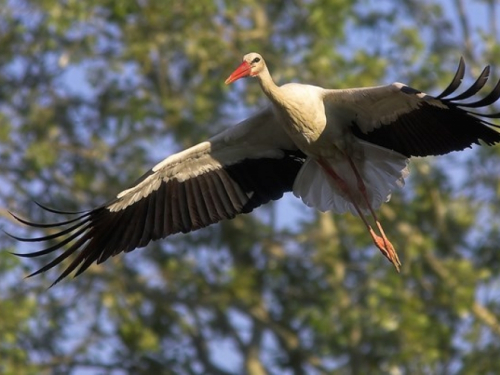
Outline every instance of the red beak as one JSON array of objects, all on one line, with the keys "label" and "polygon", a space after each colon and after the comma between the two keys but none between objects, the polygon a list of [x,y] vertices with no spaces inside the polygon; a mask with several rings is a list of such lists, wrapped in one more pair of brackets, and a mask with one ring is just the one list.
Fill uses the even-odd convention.
[{"label": "red beak", "polygon": [[239,79],[250,75],[251,65],[247,62],[245,61],[240,64],[232,74],[226,79],[225,84],[227,85]]}]

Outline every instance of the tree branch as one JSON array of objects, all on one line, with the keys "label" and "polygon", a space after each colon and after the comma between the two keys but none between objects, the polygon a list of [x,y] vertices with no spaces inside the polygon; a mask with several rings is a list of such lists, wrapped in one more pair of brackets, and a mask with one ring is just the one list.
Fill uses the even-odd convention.
[{"label": "tree branch", "polygon": [[464,56],[465,54],[466,59],[473,61],[474,59],[473,47],[472,46],[470,28],[468,23],[467,16],[463,0],[455,0],[455,4],[457,11],[458,15],[458,19],[461,27],[463,42],[464,40],[465,51]]}]

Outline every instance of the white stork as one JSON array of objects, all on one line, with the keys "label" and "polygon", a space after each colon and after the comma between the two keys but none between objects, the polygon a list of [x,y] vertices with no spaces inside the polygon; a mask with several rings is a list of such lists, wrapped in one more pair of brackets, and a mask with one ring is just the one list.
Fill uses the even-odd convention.
[{"label": "white stork", "polygon": [[[449,97],[460,85],[466,69],[462,58],[454,78],[442,94],[434,97],[400,83],[374,87],[338,90],[294,83],[277,86],[273,81],[262,56],[256,53],[249,53],[227,80],[226,85],[246,76],[256,77],[270,103],[268,107],[208,140],[164,159],[145,174],[131,187],[121,192],[110,202],[79,215],[71,220],[48,224],[35,223],[13,216],[20,222],[36,228],[62,228],[58,233],[36,238],[13,237],[21,241],[32,242],[58,240],[56,244],[40,251],[19,255],[25,257],[38,257],[66,248],[56,258],[30,276],[49,270],[75,254],[54,285],[76,269],[75,277],[95,262],[100,263],[112,256],[146,246],[149,242],[180,232],[187,233],[252,210],[291,191],[308,205],[323,211],[350,212],[361,217],[377,247],[399,269],[400,262],[374,211],[388,199],[393,189],[404,184],[404,179],[408,174],[407,163],[411,156],[441,155],[466,148],[481,141],[489,145],[500,142],[499,126],[485,120],[489,118],[500,118],[500,113],[490,114],[475,113],[468,109],[489,106],[500,98],[500,80],[488,95],[476,101],[464,103],[484,87],[489,75],[489,67],[485,68],[472,86],[454,97]],[[365,215],[371,216],[378,232],[373,229]],[[56,214],[68,213],[42,207]]]}]

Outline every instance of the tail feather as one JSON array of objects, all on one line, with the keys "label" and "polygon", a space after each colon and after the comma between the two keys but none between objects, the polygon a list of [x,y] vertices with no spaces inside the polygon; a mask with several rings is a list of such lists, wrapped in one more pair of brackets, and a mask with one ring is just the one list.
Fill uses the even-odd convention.
[{"label": "tail feather", "polygon": [[[404,180],[408,175],[408,159],[402,154],[365,142],[360,142],[364,156],[363,161],[354,160],[355,167],[361,175],[367,190],[368,199],[373,209],[379,208],[381,204],[389,200],[393,189],[404,186]],[[309,158],[302,167],[298,174],[293,187],[294,194],[302,199],[305,204],[324,212],[332,210],[337,213],[351,212],[357,216],[357,212],[350,198],[345,195],[333,180],[313,158]],[[355,173],[347,160],[327,159],[333,169],[346,183],[350,189],[351,195],[364,214],[368,214],[369,210],[359,189]]]}]

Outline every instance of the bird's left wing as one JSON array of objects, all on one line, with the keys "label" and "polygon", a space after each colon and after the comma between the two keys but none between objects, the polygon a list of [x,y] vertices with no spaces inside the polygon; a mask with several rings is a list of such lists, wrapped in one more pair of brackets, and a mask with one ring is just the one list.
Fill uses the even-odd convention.
[{"label": "bird's left wing", "polygon": [[472,86],[460,94],[450,97],[460,86],[466,69],[462,58],[458,70],[449,86],[439,95],[434,97],[400,83],[376,87],[340,90],[325,90],[325,103],[328,116],[334,116],[336,122],[341,121],[351,128],[354,135],[361,139],[398,152],[408,157],[417,156],[439,155],[461,150],[481,141],[489,145],[500,142],[499,126],[485,119],[500,118],[500,113],[489,114],[473,112],[473,109],[489,106],[500,98],[500,80],[491,92],[481,99],[474,101],[467,101],[482,89],[488,80],[490,68],[486,67]]},{"label": "bird's left wing", "polygon": [[[54,267],[76,252],[75,256],[54,284],[78,268],[75,276],[83,272],[94,262],[101,263],[111,256],[146,246],[149,242],[180,232],[190,232],[242,213],[246,213],[271,200],[279,199],[284,192],[291,191],[295,177],[304,162],[305,156],[294,144],[275,120],[271,109],[267,108],[256,115],[223,132],[207,141],[166,158],[144,175],[131,187],[118,194],[116,198],[104,205],[84,213],[71,220],[49,224],[34,223],[16,216],[19,221],[33,227],[59,229],[55,234],[34,238],[13,237],[21,241],[32,242],[55,240],[55,244],[43,250],[26,254],[16,254],[25,257],[36,257],[48,254],[65,247],[64,251],[44,267],[29,276],[35,275]],[[55,213],[64,212],[47,209]]]}]

